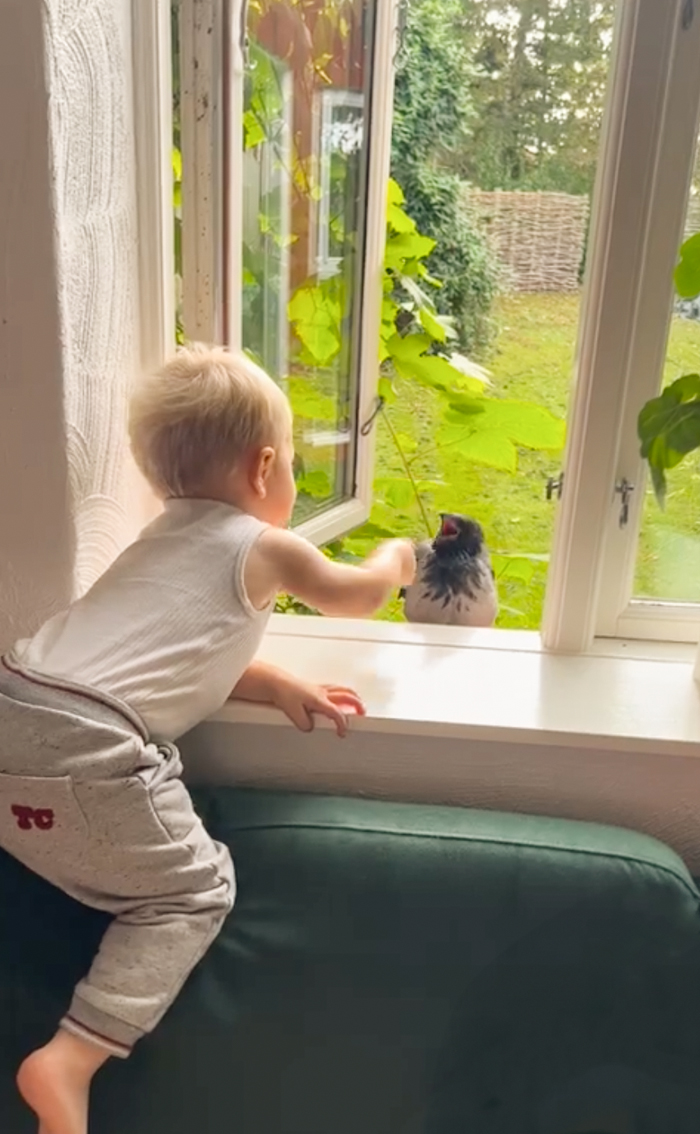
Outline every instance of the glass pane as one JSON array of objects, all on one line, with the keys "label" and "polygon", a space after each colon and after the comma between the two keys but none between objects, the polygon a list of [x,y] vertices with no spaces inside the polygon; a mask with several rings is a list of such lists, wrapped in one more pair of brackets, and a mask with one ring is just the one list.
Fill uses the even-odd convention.
[{"label": "glass pane", "polygon": [[[370,525],[346,540],[346,549],[362,554],[382,532],[429,540],[438,532],[440,513],[463,513],[481,523],[491,554],[501,600],[498,626],[534,629],[540,624],[556,506],[545,498],[546,480],[559,474],[577,331],[590,206],[606,92],[615,10],[615,0],[410,0],[397,65],[391,173],[404,198],[395,189],[389,216],[386,292],[394,306],[385,305],[385,325],[399,337],[385,343],[383,391],[392,399],[378,421],[375,499]],[[474,391],[474,361],[488,370],[489,384]],[[403,605],[399,597],[383,613],[387,619],[403,618]],[[436,245],[416,240],[405,217]],[[415,260],[402,256],[410,246]]]},{"label": "glass pane", "polygon": [[262,0],[248,5],[248,53],[243,130],[243,345],[288,392],[294,409],[299,489],[296,523],[352,495],[358,354],[357,319],[361,300],[366,181],[367,106],[365,92],[371,47],[368,31],[373,25],[373,0],[327,0],[323,3],[298,3],[293,0]]},{"label": "glass pane", "polygon": [[[633,593],[635,597],[687,602],[700,602],[700,453],[695,452],[667,474],[668,488],[665,509],[661,511],[650,485],[646,494],[638,549]],[[674,305],[662,382],[663,387],[685,374],[697,373],[700,368],[700,300],[678,301]],[[700,232],[700,150],[699,146],[686,216],[685,238]]]}]

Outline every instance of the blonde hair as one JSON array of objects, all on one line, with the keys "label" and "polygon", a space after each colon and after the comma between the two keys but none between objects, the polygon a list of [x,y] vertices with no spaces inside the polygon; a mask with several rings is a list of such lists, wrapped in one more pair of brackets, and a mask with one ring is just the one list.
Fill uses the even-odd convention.
[{"label": "blonde hair", "polygon": [[144,377],[137,385],[131,399],[129,428],[132,450],[138,466],[153,488],[162,496],[185,496],[199,488],[205,476],[213,471],[231,469],[238,460],[256,448],[279,443],[285,422],[284,407],[289,408],[286,398],[268,375],[245,355],[231,352],[223,348],[193,344],[179,350],[157,373]]}]

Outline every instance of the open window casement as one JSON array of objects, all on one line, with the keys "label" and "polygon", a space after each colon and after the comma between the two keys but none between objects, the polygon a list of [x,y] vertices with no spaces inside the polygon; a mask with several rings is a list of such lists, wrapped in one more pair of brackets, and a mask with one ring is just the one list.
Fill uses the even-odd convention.
[{"label": "open window casement", "polygon": [[327,542],[365,522],[371,509],[374,451],[372,431],[362,430],[376,402],[387,184],[389,171],[397,3],[393,0],[326,0],[313,6],[277,0],[181,0],[171,6],[175,47],[176,131],[181,143],[182,328],[185,338],[224,342],[249,352],[287,391],[294,409],[299,497],[295,519],[296,529],[316,543]]}]

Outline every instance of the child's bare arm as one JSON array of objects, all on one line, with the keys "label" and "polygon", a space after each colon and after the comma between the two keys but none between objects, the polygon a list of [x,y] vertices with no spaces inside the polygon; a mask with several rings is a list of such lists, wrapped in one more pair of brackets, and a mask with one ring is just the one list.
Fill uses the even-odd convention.
[{"label": "child's bare arm", "polygon": [[251,602],[260,609],[278,592],[288,592],[324,614],[333,616],[366,617],[380,609],[394,589],[412,583],[415,573],[415,556],[412,544],[405,540],[392,540],[382,545],[362,564],[357,567],[329,560],[310,543],[288,531],[270,528],[264,533],[249,555],[245,573],[245,582]]}]

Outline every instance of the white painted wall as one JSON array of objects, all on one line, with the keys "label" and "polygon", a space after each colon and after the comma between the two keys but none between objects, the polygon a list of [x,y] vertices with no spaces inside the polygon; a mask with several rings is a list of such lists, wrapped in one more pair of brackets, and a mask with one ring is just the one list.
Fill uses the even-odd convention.
[{"label": "white painted wall", "polygon": [[600,745],[516,741],[437,735],[381,730],[373,719],[356,726],[348,738],[340,742],[328,728],[320,727],[311,735],[301,733],[269,714],[270,724],[215,720],[202,724],[184,739],[182,746],[186,777],[191,785],[233,785],[280,791],[305,792],[454,806],[548,816],[629,828],[658,838],[677,852],[695,876],[700,878],[700,834],[698,816],[700,793],[700,761],[696,756],[622,751]]},{"label": "white painted wall", "polygon": [[90,584],[134,533],[125,507],[135,480],[124,454],[126,392],[138,361],[138,288],[131,60],[130,0],[4,0],[0,7],[0,416],[0,648],[32,628]]}]

